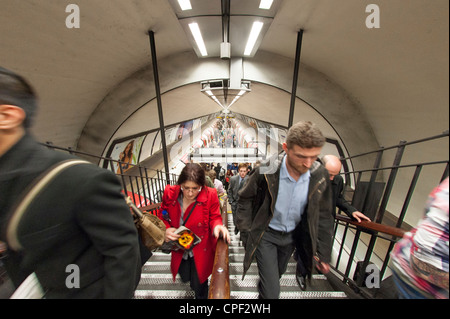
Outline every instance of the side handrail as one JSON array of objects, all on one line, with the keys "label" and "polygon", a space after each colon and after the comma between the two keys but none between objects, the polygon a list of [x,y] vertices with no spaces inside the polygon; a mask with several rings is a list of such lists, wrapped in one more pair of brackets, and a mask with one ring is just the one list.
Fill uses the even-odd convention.
[{"label": "side handrail", "polygon": [[[229,251],[228,244],[223,238],[219,238],[217,242],[212,273],[209,291],[208,299],[230,299],[229,265]],[[221,205],[221,214],[224,226],[228,228],[228,218],[226,210],[226,203],[223,204],[225,205]],[[150,212],[153,210],[158,209],[161,205],[161,203],[157,203],[141,207],[141,210]]]},{"label": "side handrail", "polygon": [[[229,265],[229,251],[228,244],[223,238],[219,238],[217,242],[212,273],[209,291],[208,299],[230,299]],[[228,228],[228,218],[226,210],[226,203],[223,204],[225,205],[221,205],[221,214],[224,226]],[[161,205],[161,203],[157,203],[141,207],[142,210],[150,212],[153,210],[158,209]]]},{"label": "side handrail", "polygon": [[393,227],[373,222],[365,221],[358,222],[354,220],[347,216],[341,215],[336,215],[336,219],[340,221],[354,225],[358,227],[364,228],[366,229],[384,233],[390,235],[400,238],[402,238],[406,232],[406,231],[400,228]]},{"label": "side handrail", "polygon": [[[382,263],[381,268],[378,273],[379,280],[382,280],[385,273],[388,267],[390,253],[398,239],[403,238],[407,230],[374,222],[363,221],[359,222],[345,215],[336,215],[337,226],[341,222],[346,225],[343,233],[339,251],[337,258],[336,264],[332,267],[336,273],[342,276],[343,282],[353,288],[355,292],[359,293],[366,298],[370,299],[375,298],[377,290],[366,289],[364,283],[367,266],[369,265],[371,256],[374,251],[377,238],[389,241],[389,246],[385,252],[384,259],[381,253],[379,257]],[[357,267],[352,279],[350,274],[353,262],[356,262],[355,256],[358,244],[361,240],[360,236],[361,232],[366,232],[372,234],[366,250],[365,257]],[[347,264],[340,265],[341,258],[345,244],[347,231],[348,228],[354,228],[356,230],[352,245],[346,247],[351,247],[348,257]],[[345,270],[341,269],[340,266],[344,266]],[[337,228],[336,226],[335,233]]]},{"label": "side handrail", "polygon": [[[227,242],[223,238],[219,238],[217,243],[210,285],[208,299],[230,299],[230,292],[229,269],[229,248]],[[226,208],[226,201],[221,207],[222,218],[224,226],[228,228],[228,218]]]}]

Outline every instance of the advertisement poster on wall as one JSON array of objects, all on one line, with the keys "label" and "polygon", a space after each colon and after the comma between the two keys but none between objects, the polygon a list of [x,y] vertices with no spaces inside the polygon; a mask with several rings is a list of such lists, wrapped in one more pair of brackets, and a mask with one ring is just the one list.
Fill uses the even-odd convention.
[{"label": "advertisement poster on wall", "polygon": [[[142,144],[146,136],[142,136],[136,138],[121,142],[116,144],[111,154],[111,158],[116,161],[121,161],[122,172],[125,172],[135,165],[137,164],[137,159],[138,159]],[[121,174],[120,168],[118,162],[114,162],[114,167],[117,174]]]}]

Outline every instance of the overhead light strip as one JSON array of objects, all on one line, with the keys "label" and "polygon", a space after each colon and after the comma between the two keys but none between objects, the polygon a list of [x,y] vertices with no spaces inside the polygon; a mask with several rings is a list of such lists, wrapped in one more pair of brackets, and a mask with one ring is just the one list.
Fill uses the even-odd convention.
[{"label": "overhead light strip", "polygon": [[273,0],[261,0],[259,8],[262,9],[264,9],[269,10],[271,7],[273,3]]},{"label": "overhead light strip", "polygon": [[244,55],[251,55],[252,52],[260,33],[264,24],[264,23],[259,21],[255,21],[253,24],[248,40],[244,53]]},{"label": "overhead light strip", "polygon": [[181,10],[185,11],[187,10],[191,10],[192,8],[190,1],[191,0],[178,0],[178,2],[180,6]]},{"label": "overhead light strip", "polygon": [[202,56],[206,56],[208,55],[203,38],[199,27],[197,23],[190,23],[189,26],[190,29],[198,48]]}]

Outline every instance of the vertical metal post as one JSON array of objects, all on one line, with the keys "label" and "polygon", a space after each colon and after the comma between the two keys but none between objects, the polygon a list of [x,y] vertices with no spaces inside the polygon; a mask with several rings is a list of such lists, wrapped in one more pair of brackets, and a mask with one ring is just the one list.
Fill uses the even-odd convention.
[{"label": "vertical metal post", "polygon": [[372,196],[371,191],[376,180],[378,172],[378,168],[380,168],[382,157],[384,152],[383,147],[377,152],[377,156],[374,163],[373,170],[371,174],[371,176],[366,192],[363,204],[363,208],[362,210],[363,212],[367,210],[369,205],[368,204],[369,198]]},{"label": "vertical metal post", "polygon": [[156,94],[158,111],[160,126],[162,147],[163,149],[164,164],[166,176],[166,180],[169,181],[169,166],[168,161],[167,148],[165,136],[165,128],[163,116],[160,87],[158,70],[156,52],[155,40],[153,31],[148,31],[150,41],[150,45],[152,60],[154,78]]},{"label": "vertical metal post", "polygon": [[113,163],[113,159],[110,157],[106,159],[109,164],[111,168],[111,171],[114,173],[116,173],[114,167]]},{"label": "vertical metal post", "polygon": [[127,185],[125,181],[124,173],[121,161],[117,161],[117,162],[119,166],[120,177],[122,181],[122,185],[124,192],[125,196],[128,196],[127,191],[128,193],[127,186]]},{"label": "vertical metal post", "polygon": [[150,204],[153,204],[152,193],[151,188],[149,183],[148,170],[147,168],[144,168],[145,176],[147,187],[148,196]]},{"label": "vertical metal post", "polygon": [[377,213],[375,221],[377,223],[382,223],[382,222],[387,205],[397,174],[398,170],[399,170],[397,166],[399,166],[404,152],[405,148],[406,141],[401,141],[398,147],[396,155],[393,164],[393,168],[391,171],[388,181],[386,185],[384,194],[381,202],[380,207]]},{"label": "vertical metal post", "polygon": [[288,127],[290,128],[293,124],[296,97],[298,81],[298,78],[300,62],[301,50],[302,46],[303,30],[298,31],[297,42],[295,61],[294,70],[293,83],[291,96],[290,109]]},{"label": "vertical metal post", "polygon": [[130,185],[132,195],[130,196],[132,196],[132,200],[134,204],[138,204],[136,202],[136,198],[135,194],[136,195],[133,185],[132,176],[130,175],[128,175],[129,187]]},{"label": "vertical metal post", "polygon": [[346,282],[348,277],[349,277],[350,271],[352,266],[352,262],[356,253],[357,246],[360,238],[361,230],[362,229],[358,228],[357,227],[353,242],[352,247],[348,260],[349,261],[346,268],[343,280]]},{"label": "vertical metal post", "polygon": [[414,193],[414,190],[417,184],[423,165],[419,165],[415,167],[417,168],[416,169],[412,180],[405,200],[402,209],[398,218],[397,223],[395,227],[400,228],[401,228],[402,224],[408,208],[409,204]]},{"label": "vertical metal post", "polygon": [[[148,201],[147,195],[145,189],[144,177],[142,172],[142,168],[139,164],[138,169],[139,167],[139,174],[141,182],[142,188],[142,195],[144,198],[144,206],[149,204],[149,199]],[[141,195],[141,192],[140,193]]]},{"label": "vertical metal post", "polygon": [[221,1],[222,11],[222,33],[223,35],[222,42],[228,43],[229,41],[229,33],[230,27],[229,29],[230,15],[230,0],[223,0]]},{"label": "vertical metal post", "polygon": [[441,178],[441,181],[439,182],[443,182],[449,175],[449,163],[447,163],[446,167],[443,174]]},{"label": "vertical metal post", "polygon": [[[336,261],[335,268],[338,269],[340,262],[341,257],[344,249],[347,233],[349,228],[349,224],[346,224],[345,228],[344,229],[344,233],[343,233],[340,247],[337,260]],[[338,226],[339,228],[339,223],[337,221],[337,225],[336,230]]]},{"label": "vertical metal post", "polygon": [[363,286],[363,283],[365,279],[364,276],[366,272],[367,266],[369,265],[370,259],[371,256],[376,243],[377,237],[376,233],[373,233],[372,235],[366,251],[366,254],[361,267],[359,271],[358,277],[356,282],[357,286]]}]

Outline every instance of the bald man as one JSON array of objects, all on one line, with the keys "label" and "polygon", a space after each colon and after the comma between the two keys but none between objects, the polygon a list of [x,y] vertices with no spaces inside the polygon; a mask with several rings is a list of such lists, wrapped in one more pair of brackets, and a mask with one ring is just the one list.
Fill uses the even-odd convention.
[{"label": "bald man", "polygon": [[[337,206],[340,209],[350,217],[356,219],[358,223],[362,220],[370,221],[370,218],[369,218],[359,211],[348,202],[345,199],[343,195],[344,184],[342,176],[339,175],[342,166],[341,162],[339,158],[333,155],[325,155],[322,160],[323,163],[329,174],[331,182],[333,195],[333,208]],[[335,218],[335,209],[333,209],[333,215]]]}]

